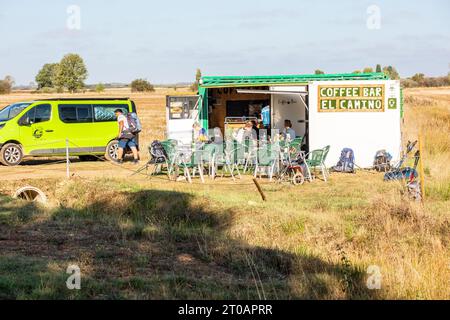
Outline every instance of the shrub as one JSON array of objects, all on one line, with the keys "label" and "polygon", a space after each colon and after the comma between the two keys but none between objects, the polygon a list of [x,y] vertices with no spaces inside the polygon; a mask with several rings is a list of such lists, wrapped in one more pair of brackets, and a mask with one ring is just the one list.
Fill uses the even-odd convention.
[{"label": "shrub", "polygon": [[4,80],[0,80],[0,94],[9,94],[11,92],[12,86],[9,82]]},{"label": "shrub", "polygon": [[11,91],[14,84],[15,83],[13,78],[11,76],[7,75],[4,79],[5,80],[0,80],[0,94],[9,94]]},{"label": "shrub", "polygon": [[151,92],[155,91],[154,86],[148,81],[144,79],[135,79],[131,84],[131,91],[134,92]]},{"label": "shrub", "polygon": [[57,92],[55,88],[49,87],[44,87],[40,89],[39,92],[48,94],[55,93]]},{"label": "shrub", "polygon": [[96,85],[95,90],[95,91],[99,93],[104,92],[105,88],[105,86],[101,83],[100,83]]},{"label": "shrub", "polygon": [[411,79],[403,79],[401,83],[404,88],[411,88],[418,87],[418,83],[415,81]]}]

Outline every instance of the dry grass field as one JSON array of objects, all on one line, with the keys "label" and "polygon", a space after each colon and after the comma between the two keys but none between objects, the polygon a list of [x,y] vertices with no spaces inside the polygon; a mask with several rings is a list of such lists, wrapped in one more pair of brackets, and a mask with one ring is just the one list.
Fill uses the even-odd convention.
[{"label": "dry grass field", "polygon": [[[74,175],[71,180],[64,179],[65,165],[43,160],[27,162],[16,168],[0,167],[0,299],[266,299],[450,299],[450,88],[438,89],[413,89],[405,91],[404,140],[416,139],[420,131],[423,135],[427,198],[424,204],[408,201],[401,183],[384,183],[382,174],[360,171],[355,175],[333,174],[328,184],[318,180],[300,187],[262,182],[269,201],[263,203],[249,177],[235,183],[226,178],[204,184],[171,183],[162,177],[129,176],[131,167],[119,168],[108,163],[73,163],[71,169]],[[153,94],[132,94],[126,91],[104,92],[105,96],[129,96],[135,100],[145,127],[144,143],[163,137],[165,125],[165,94],[191,93],[181,90],[158,89]],[[51,200],[47,207],[10,198],[16,188],[29,183],[44,190]],[[80,265],[82,275],[81,290],[66,289],[67,267],[73,264]],[[371,275],[368,271],[369,266],[378,266],[381,277],[381,290],[370,290],[367,285]],[[26,93],[16,93],[0,97],[0,104],[42,97]]]}]

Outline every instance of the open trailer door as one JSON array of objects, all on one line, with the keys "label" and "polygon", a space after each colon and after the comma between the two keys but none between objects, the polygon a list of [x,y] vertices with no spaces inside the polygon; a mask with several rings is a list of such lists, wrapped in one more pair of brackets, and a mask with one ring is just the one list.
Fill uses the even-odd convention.
[{"label": "open trailer door", "polygon": [[198,95],[193,96],[167,96],[167,110],[166,115],[167,119],[167,138],[177,140],[182,143],[187,145],[192,143],[192,128],[194,123],[198,121],[202,105],[201,100],[203,99]]}]

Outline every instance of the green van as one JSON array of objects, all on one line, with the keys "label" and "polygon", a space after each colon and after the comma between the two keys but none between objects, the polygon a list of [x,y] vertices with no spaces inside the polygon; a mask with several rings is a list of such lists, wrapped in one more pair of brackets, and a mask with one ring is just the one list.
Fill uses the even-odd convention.
[{"label": "green van", "polygon": [[68,145],[70,156],[78,156],[82,160],[89,160],[104,155],[109,160],[117,160],[117,153],[118,143],[116,139],[118,132],[118,127],[114,111],[121,108],[125,114],[136,111],[135,103],[127,98],[91,99],[50,99],[12,104],[0,110],[0,163],[7,166],[14,166],[20,164],[23,158],[27,156],[64,156]]}]

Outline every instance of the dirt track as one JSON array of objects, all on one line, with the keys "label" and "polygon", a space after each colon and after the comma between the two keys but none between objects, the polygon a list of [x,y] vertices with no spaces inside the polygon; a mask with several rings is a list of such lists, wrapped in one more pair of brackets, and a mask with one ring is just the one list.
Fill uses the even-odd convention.
[{"label": "dirt track", "polygon": [[[59,178],[65,178],[67,174],[66,171],[66,164],[63,159],[61,160],[35,160],[25,161],[22,165],[14,167],[8,167],[0,166],[0,174],[1,180],[6,181],[32,179]],[[70,164],[70,176],[87,177],[126,177],[133,174],[132,170],[136,170],[142,166],[145,165],[146,161],[142,161],[140,165],[133,165],[130,163],[126,163],[121,166],[116,165],[109,162],[103,162],[99,161],[95,162],[80,162],[74,159]]]}]

